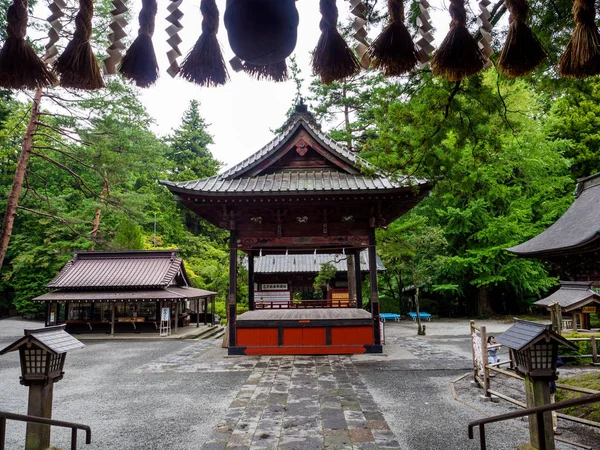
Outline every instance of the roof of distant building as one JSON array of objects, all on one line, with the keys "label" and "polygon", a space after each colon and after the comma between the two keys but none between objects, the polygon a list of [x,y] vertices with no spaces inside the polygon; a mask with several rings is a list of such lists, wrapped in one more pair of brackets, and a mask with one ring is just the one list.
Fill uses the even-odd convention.
[{"label": "roof of distant building", "polygon": [[600,295],[591,289],[592,281],[584,282],[560,281],[560,288],[549,296],[539,300],[533,304],[540,306],[549,306],[555,303],[559,304],[561,308],[568,312],[589,304],[596,304],[600,305]]}]

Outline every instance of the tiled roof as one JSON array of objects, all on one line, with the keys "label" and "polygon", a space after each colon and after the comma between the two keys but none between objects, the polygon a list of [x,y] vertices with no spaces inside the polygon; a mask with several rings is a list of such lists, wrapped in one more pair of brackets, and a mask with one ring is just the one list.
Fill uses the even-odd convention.
[{"label": "tiled roof", "polygon": [[127,252],[81,252],[75,253],[74,258],[66,264],[57,277],[48,284],[47,288],[60,289],[113,289],[138,288],[136,289],[166,287],[172,284],[180,271],[187,285],[187,281],[181,258],[176,257],[176,251],[129,251]]},{"label": "tiled roof", "polygon": [[250,194],[282,192],[287,193],[304,193],[308,192],[333,193],[352,191],[379,191],[399,189],[413,185],[425,184],[427,180],[408,177],[401,178],[397,181],[393,181],[389,178],[379,177],[374,178],[331,171],[301,171],[297,172],[282,172],[252,177],[233,179],[225,179],[221,176],[217,176],[203,179],[185,182],[176,182],[160,181],[163,185],[175,188],[174,190],[220,193],[227,194]]},{"label": "tiled roof", "polygon": [[549,306],[554,303],[558,303],[564,309],[568,310],[575,306],[579,307],[582,302],[588,303],[596,303],[600,304],[600,295],[598,294],[590,288],[592,282],[583,282],[561,281],[561,285],[559,289],[548,297],[539,300],[534,303],[539,306]]},{"label": "tiled roof", "polygon": [[[347,266],[346,257],[342,254],[297,254],[281,255],[267,255],[260,257],[255,257],[254,264],[254,273],[316,273],[320,271],[321,264],[330,263],[334,265],[337,271],[347,273]],[[360,255],[361,265],[361,271],[368,271],[368,250],[363,250]],[[385,266],[377,255],[377,270],[381,271],[385,270]],[[243,261],[243,265],[247,268],[247,256]]]},{"label": "tiled roof", "polygon": [[524,350],[542,339],[547,337],[559,342],[561,345],[565,345],[572,348],[575,346],[552,330],[551,326],[533,322],[515,319],[515,324],[497,337],[496,341],[500,344],[505,345],[510,348],[516,350]]},{"label": "tiled roof", "polygon": [[241,162],[225,171],[219,177],[227,180],[233,178],[243,172],[267,159],[273,153],[279,150],[280,146],[287,141],[289,137],[301,127],[304,127],[313,138],[320,142],[334,154],[357,168],[366,167],[376,169],[370,163],[353,152],[344,147],[324,133],[321,130],[316,124],[313,117],[308,113],[303,113],[295,112],[286,123],[282,131],[270,142],[257,152]]},{"label": "tiled roof", "polygon": [[95,302],[139,300],[146,300],[150,301],[163,300],[193,299],[211,297],[218,294],[215,292],[195,288],[183,287],[177,287],[169,286],[168,288],[143,290],[119,290],[115,291],[111,290],[82,291],[62,290],[58,290],[44,294],[33,299],[33,301],[44,302],[58,301],[73,302]]},{"label": "tiled roof", "polygon": [[535,237],[519,245],[506,249],[518,255],[531,256],[542,255],[559,251],[577,248],[597,240],[600,234],[600,188],[600,173],[589,177],[579,180],[575,200],[568,210],[550,227]]},{"label": "tiled roof", "polygon": [[0,355],[17,349],[22,345],[26,343],[32,342],[44,348],[48,351],[55,354],[65,353],[71,350],[77,349],[85,347],[84,344],[68,333],[64,331],[65,327],[63,324],[59,326],[49,327],[40,329],[30,330],[25,330],[25,336],[7,347],[0,351]]}]

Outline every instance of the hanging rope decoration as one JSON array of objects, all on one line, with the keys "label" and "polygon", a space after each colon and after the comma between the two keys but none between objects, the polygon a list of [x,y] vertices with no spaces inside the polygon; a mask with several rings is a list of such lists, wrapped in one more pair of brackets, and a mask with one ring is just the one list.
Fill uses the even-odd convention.
[{"label": "hanging rope decoration", "polygon": [[0,52],[0,86],[11,89],[19,89],[24,88],[33,89],[50,85],[56,82],[56,79],[44,63],[25,39],[28,19],[27,8],[27,0],[14,0],[12,5],[7,9],[7,38]]},{"label": "hanging rope decoration", "polygon": [[481,37],[478,43],[478,45],[482,53],[486,58],[486,62],[484,66],[485,69],[492,67],[492,63],[490,59],[494,52],[494,51],[491,45],[492,35],[491,37],[492,25],[490,22],[491,14],[487,7],[492,3],[488,0],[482,0],[479,2],[480,14],[478,17],[478,22],[480,26],[479,30]]},{"label": "hanging rope decoration", "polygon": [[417,65],[417,51],[411,36],[404,23],[405,17],[403,0],[388,0],[389,23],[379,36],[375,40],[370,49],[370,53],[374,67],[382,71],[385,76],[399,76],[409,72]]},{"label": "hanging rope decoration", "polygon": [[559,60],[558,67],[559,74],[564,77],[583,78],[600,74],[600,34],[595,21],[596,14],[594,0],[575,0],[573,7],[573,13],[576,24],[572,37],[564,53]]},{"label": "hanging rope decoration", "polygon": [[116,75],[118,66],[122,59],[123,53],[125,46],[122,40],[127,35],[124,28],[127,26],[126,14],[128,10],[123,0],[112,0],[113,10],[111,11],[112,21],[109,26],[112,32],[107,36],[110,44],[106,52],[110,56],[103,61],[103,71],[105,75]]},{"label": "hanging rope decoration", "polygon": [[322,83],[329,84],[335,81],[342,80],[359,72],[360,68],[359,64],[354,54],[337,30],[338,10],[336,4],[336,0],[320,0],[320,9],[322,17],[320,23],[321,35],[313,55],[312,63],[313,71],[320,76]]},{"label": "hanging rope decoration", "polygon": [[526,22],[529,11],[529,7],[526,0],[505,0],[505,4],[510,12],[509,21],[509,27],[504,47],[498,59],[498,68],[501,73],[508,77],[512,78],[524,75],[535,69],[545,58],[546,54],[539,41],[528,26]]},{"label": "hanging rope decoration", "polygon": [[60,86],[86,90],[92,90],[104,87],[104,83],[99,66],[92,49],[90,41],[92,33],[93,4],[93,0],[80,0],[79,5],[79,10],[75,19],[75,30],[72,39],[66,47],[62,54],[56,61],[54,67],[60,77]]},{"label": "hanging rope decoration", "polygon": [[363,0],[350,0],[350,13],[355,16],[353,22],[352,27],[354,31],[353,37],[357,41],[357,45],[353,48],[358,56],[359,63],[362,68],[367,69],[370,67],[371,63],[369,52],[369,43],[367,40],[367,32],[366,28],[367,20],[365,15],[366,7],[362,1]]},{"label": "hanging rope decoration", "polygon": [[449,81],[458,81],[475,74],[482,70],[484,66],[485,58],[480,51],[475,39],[470,33],[466,26],[466,13],[464,0],[450,0],[449,11],[452,19],[449,32],[433,57],[431,64],[433,74],[441,77]]},{"label": "hanging rope decoration", "polygon": [[167,10],[169,13],[165,20],[171,24],[165,30],[168,36],[167,42],[171,48],[167,53],[167,58],[169,62],[169,66],[166,72],[173,78],[177,75],[180,69],[177,58],[183,56],[179,48],[179,44],[181,44],[182,40],[178,33],[184,28],[180,21],[184,14],[179,10],[182,0],[171,0],[170,4],[168,5]]},{"label": "hanging rope decoration", "polygon": [[416,42],[417,50],[417,55],[420,67],[424,67],[431,59],[431,55],[435,49],[432,44],[434,37],[432,33],[433,27],[430,22],[430,17],[428,12],[429,4],[426,0],[421,0],[419,6],[420,14],[417,16],[416,21],[419,33],[422,37]]},{"label": "hanging rope decoration", "polygon": [[229,43],[236,57],[230,61],[232,68],[236,71],[242,70],[257,78],[278,81],[286,80],[288,76],[285,60],[294,50],[297,39],[297,29],[299,18],[294,0],[228,0],[224,17],[224,21],[228,34]]},{"label": "hanging rope decoration", "polygon": [[55,0],[49,3],[48,7],[51,13],[51,15],[46,19],[50,26],[48,33],[48,42],[45,47],[46,52],[43,58],[44,62],[51,65],[55,60],[58,54],[58,50],[55,44],[60,38],[60,33],[63,27],[62,22],[59,20],[65,15],[63,11],[67,4],[62,0]]},{"label": "hanging rope decoration", "polygon": [[202,24],[202,33],[195,45],[185,59],[180,70],[179,75],[187,80],[203,86],[214,86],[223,85],[228,81],[229,77],[222,54],[221,49],[216,36],[219,24],[219,11],[217,6],[215,0],[201,0],[200,9],[203,17]]},{"label": "hanging rope decoration", "polygon": [[138,35],[127,51],[122,61],[118,71],[125,77],[135,82],[137,86],[143,87],[147,87],[155,83],[158,77],[159,71],[153,44],[151,39],[155,29],[155,19],[157,12],[157,0],[142,0],[142,8],[139,15],[139,26]]}]

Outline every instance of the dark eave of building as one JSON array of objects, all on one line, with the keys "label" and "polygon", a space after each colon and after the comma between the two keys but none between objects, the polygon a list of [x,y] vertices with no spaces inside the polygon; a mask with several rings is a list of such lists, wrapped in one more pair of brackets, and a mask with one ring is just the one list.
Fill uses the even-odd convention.
[{"label": "dark eave of building", "polygon": [[560,288],[549,296],[539,300],[534,303],[534,305],[547,307],[555,303],[558,303],[562,309],[566,310],[567,312],[589,304],[596,304],[600,305],[600,295],[591,289],[591,281],[584,282],[560,281]]},{"label": "dark eave of building", "polygon": [[600,173],[592,176],[578,180],[575,200],[566,212],[551,226],[535,237],[519,245],[506,249],[510,252],[520,256],[546,258],[566,252],[571,252],[591,246],[596,246],[600,241],[600,189]]}]

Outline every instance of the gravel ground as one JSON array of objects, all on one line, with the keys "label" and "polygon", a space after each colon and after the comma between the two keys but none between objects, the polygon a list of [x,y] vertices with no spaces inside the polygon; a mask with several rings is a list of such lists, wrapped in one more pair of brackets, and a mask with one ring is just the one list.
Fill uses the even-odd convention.
[{"label": "gravel ground", "polygon": [[[147,339],[125,341],[88,341],[84,349],[71,352],[67,357],[65,378],[54,386],[54,418],[88,424],[92,427],[93,443],[79,448],[132,450],[145,449],[193,449],[202,447],[230,414],[249,383],[257,383],[253,379],[262,365],[268,363],[269,357],[228,357],[217,340],[163,340]],[[474,450],[479,448],[477,432],[475,441],[467,439],[467,424],[473,420],[510,411],[516,408],[507,402],[492,403],[479,401],[480,390],[470,386],[468,377],[460,377],[471,372],[471,355],[468,320],[438,320],[427,323],[427,336],[416,336],[416,326],[412,321],[386,323],[386,343],[383,355],[360,355],[351,357],[348,373],[355,374],[373,399],[396,438],[399,448],[410,450]],[[26,414],[27,389],[19,384],[19,363],[17,353],[0,357],[0,410]],[[512,449],[528,440],[526,422],[516,421],[486,426],[489,450]],[[0,320],[0,349],[22,336],[22,328],[37,328],[40,324],[12,319]],[[566,438],[581,441],[582,434],[591,448],[600,449],[600,436],[589,429],[583,430],[560,423]],[[23,448],[24,426],[14,422],[8,422],[7,449]],[[519,388],[512,380],[496,377],[493,382],[500,391],[510,390],[509,395],[516,396]],[[64,449],[69,447],[69,432],[56,429],[51,436],[53,444]],[[489,321],[477,323],[487,327],[489,333],[499,334],[511,325]],[[324,448],[375,448],[349,444]],[[557,444],[559,450],[577,448],[566,444]]]}]

